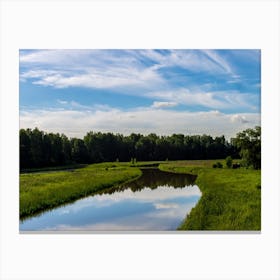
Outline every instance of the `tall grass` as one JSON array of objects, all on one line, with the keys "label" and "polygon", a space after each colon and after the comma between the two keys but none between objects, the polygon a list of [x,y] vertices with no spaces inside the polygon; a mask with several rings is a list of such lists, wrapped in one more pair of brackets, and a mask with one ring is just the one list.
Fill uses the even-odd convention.
[{"label": "tall grass", "polygon": [[73,201],[77,199],[97,192],[140,176],[142,172],[137,168],[128,167],[128,164],[114,163],[104,163],[100,164],[95,164],[79,169],[67,171],[44,173],[38,173],[20,174],[20,218],[34,214],[43,210],[49,209],[62,204]]},{"label": "tall grass", "polygon": [[170,164],[160,165],[160,169],[176,172],[197,174],[198,176],[196,183],[202,192],[202,196],[197,204],[183,222],[179,228],[183,230],[261,230],[261,174],[260,170],[240,169],[230,169],[226,168],[220,169],[216,169],[205,167],[209,164],[198,165],[200,164],[191,164],[187,162],[176,165],[176,162]]}]

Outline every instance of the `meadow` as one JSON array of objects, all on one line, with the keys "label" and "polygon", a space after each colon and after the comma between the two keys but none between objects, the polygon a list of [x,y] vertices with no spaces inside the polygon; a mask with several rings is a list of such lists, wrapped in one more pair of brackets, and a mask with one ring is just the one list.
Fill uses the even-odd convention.
[{"label": "meadow", "polygon": [[[128,181],[137,179],[141,174],[140,167],[145,168],[150,166],[154,167],[159,164],[159,169],[170,172],[191,174],[198,175],[195,184],[198,185],[202,193],[200,200],[187,216],[178,229],[183,230],[261,230],[261,171],[257,170],[242,168],[238,169],[226,168],[225,160],[191,160],[187,161],[169,161],[153,162],[121,163],[117,162],[94,164],[88,165],[84,167],[76,169],[46,171],[22,174],[20,176],[20,219],[60,205],[71,202],[83,197],[107,190],[118,185]],[[218,161],[222,163],[223,168],[215,168],[211,167]]]},{"label": "meadow", "polygon": [[[261,230],[261,171],[257,170],[241,168],[240,169],[218,168],[211,168],[216,161],[211,161],[186,161],[172,162],[160,165],[160,169],[172,172],[194,174],[198,175],[196,182],[202,193],[202,195],[198,203],[182,223],[178,229],[183,230]],[[222,159],[220,162],[225,166],[225,163]]]},{"label": "meadow", "polygon": [[42,172],[20,174],[20,218],[32,215],[41,211],[55,207],[98,192],[116,185],[138,177],[141,175],[140,169],[132,167],[128,164],[114,163],[103,163],[99,164],[94,164],[86,166],[86,167],[73,170]]}]

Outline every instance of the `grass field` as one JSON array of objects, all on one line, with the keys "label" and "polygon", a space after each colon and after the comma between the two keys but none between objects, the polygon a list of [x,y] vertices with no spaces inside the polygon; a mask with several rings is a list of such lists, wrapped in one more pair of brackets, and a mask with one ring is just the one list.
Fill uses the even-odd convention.
[{"label": "grass field", "polygon": [[130,167],[129,164],[115,163],[104,163],[89,165],[87,167],[74,170],[44,173],[38,173],[20,174],[20,218],[22,218],[39,212],[43,210],[50,209],[54,207],[86,196],[97,192],[140,176],[141,172],[138,168]]},{"label": "grass field", "polygon": [[[190,161],[172,162],[160,165],[160,169],[167,171],[183,173],[197,174],[198,176],[196,183],[202,192],[202,196],[197,204],[183,222],[179,228],[182,230],[261,230],[261,170],[239,169],[230,169],[226,168],[218,169],[211,168],[212,164],[218,161],[216,160],[213,161]],[[225,166],[224,162],[220,162]]]},{"label": "grass field", "polygon": [[[196,182],[202,192],[202,196],[197,204],[182,223],[179,229],[184,230],[261,230],[261,174],[260,170],[243,169],[226,169],[225,160],[195,160],[193,161],[179,161],[161,162],[159,168],[164,171],[194,174],[198,175]],[[47,172],[43,169],[41,173],[20,174],[20,219],[34,214],[75,200],[110,188],[126,181],[135,179],[141,175],[140,167],[155,166],[158,162],[139,162],[131,166],[131,163],[105,163],[89,165],[83,168]],[[218,161],[221,162],[224,168],[212,168],[212,165]]]}]

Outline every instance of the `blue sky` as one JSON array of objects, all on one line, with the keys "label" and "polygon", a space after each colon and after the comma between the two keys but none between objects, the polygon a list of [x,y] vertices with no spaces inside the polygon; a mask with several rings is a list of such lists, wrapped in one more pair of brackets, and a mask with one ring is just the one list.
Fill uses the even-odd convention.
[{"label": "blue sky", "polygon": [[83,137],[87,131],[111,132],[129,134],[133,132],[146,134],[155,133],[162,135],[169,135],[173,133],[196,134],[209,134],[215,136],[224,134],[228,138],[234,136],[238,131],[260,124],[260,90],[261,86],[260,75],[260,50],[154,50],[148,49],[140,50],[59,50],[20,50],[20,63],[19,67],[20,83],[20,126],[24,128],[36,126],[44,131],[64,133],[71,137]]}]

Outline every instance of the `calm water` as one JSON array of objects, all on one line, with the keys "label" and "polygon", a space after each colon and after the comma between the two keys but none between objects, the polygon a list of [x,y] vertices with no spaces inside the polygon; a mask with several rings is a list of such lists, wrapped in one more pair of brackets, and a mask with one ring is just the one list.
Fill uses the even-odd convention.
[{"label": "calm water", "polygon": [[65,205],[43,213],[38,216],[33,217],[20,222],[20,231],[55,230],[65,230],[69,231],[80,230],[84,231],[89,230],[98,230],[105,231],[116,230],[131,231],[150,230],[154,231],[159,230],[175,230],[197,202],[201,195],[199,188],[194,183],[195,177],[191,175],[176,174],[164,172],[157,169],[142,169],[143,175],[136,181],[123,185],[118,190],[112,189],[103,193],[78,200],[73,203]]}]

